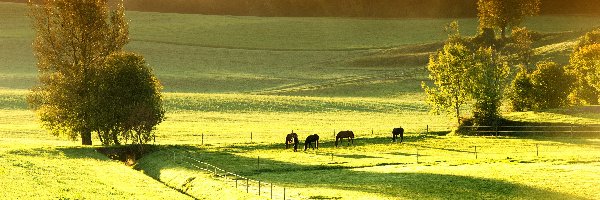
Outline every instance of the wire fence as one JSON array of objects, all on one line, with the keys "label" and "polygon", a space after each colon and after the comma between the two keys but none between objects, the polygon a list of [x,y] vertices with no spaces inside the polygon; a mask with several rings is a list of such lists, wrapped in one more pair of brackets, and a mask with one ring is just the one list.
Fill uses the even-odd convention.
[{"label": "wire fence", "polygon": [[[288,188],[264,181],[256,180],[233,173],[222,169],[216,166],[191,157],[184,154],[188,152],[178,153],[172,150],[168,150],[173,154],[172,160],[185,163],[194,168],[212,174],[215,179],[222,181],[228,185],[244,191],[247,193],[272,199],[302,199],[298,193],[289,190]],[[260,158],[258,158],[258,162],[260,162]]]},{"label": "wire fence", "polygon": [[[207,145],[245,143],[283,143],[287,134],[292,132],[297,133],[300,141],[304,141],[305,137],[317,133],[320,137],[320,142],[328,142],[336,140],[336,135],[339,131],[352,130],[357,138],[392,137],[392,128],[388,127],[380,127],[376,128],[351,128],[345,129],[341,128],[321,129],[313,129],[309,130],[295,129],[287,131],[281,130],[253,131],[225,132],[208,132],[184,133],[180,135],[170,133],[169,137],[180,138],[185,138],[184,142],[190,142],[190,137],[192,137],[192,142],[196,144]],[[481,136],[563,136],[567,137],[582,136],[589,136],[591,137],[600,136],[600,125],[572,125],[568,126],[463,126],[462,128],[468,135]],[[445,135],[451,132],[455,128],[451,126],[435,126],[427,125],[422,127],[416,126],[405,128],[405,135],[409,136],[420,135]]]},{"label": "wire fence", "polygon": [[[452,163],[456,165],[467,162],[484,162],[493,160],[500,161],[526,163],[541,159],[560,160],[567,162],[587,162],[600,160],[600,145],[581,147],[575,144],[546,143],[538,142],[508,145],[503,144],[501,140],[479,144],[454,144],[450,143],[440,144],[428,143],[424,139],[426,135],[441,132],[449,132],[452,127],[444,126],[426,126],[421,129],[415,128],[409,129],[412,136],[418,136],[408,143],[404,143],[405,147],[399,150],[391,150],[387,152],[373,152],[373,156],[363,156],[369,158],[381,159],[370,165],[419,164],[433,165],[441,163]],[[224,170],[214,165],[192,157],[187,151],[176,152],[170,149],[174,160],[178,160],[196,169],[213,174],[214,178],[224,182],[231,186],[251,194],[274,199],[302,199],[301,194],[283,186],[242,176],[238,174]],[[466,127],[477,133],[486,134],[492,133],[496,136],[512,133],[524,133],[529,134],[546,133],[561,134],[566,137],[571,137],[578,133],[590,133],[599,136],[600,126],[576,126],[478,126]],[[332,153],[325,155],[316,153],[325,164],[335,164],[352,162],[353,159],[362,159],[362,157]],[[208,144],[213,140],[221,142],[240,142],[239,135],[228,136],[224,134],[199,134],[201,146]],[[391,130],[381,128],[359,129],[362,137],[370,137],[391,136]],[[272,136],[279,134],[264,132],[249,132],[246,141],[267,141],[274,145]],[[335,134],[341,130],[331,129],[328,134],[323,132],[320,140],[335,141]],[[313,130],[294,130],[294,132],[306,133],[306,134],[318,132]],[[281,142],[282,148],[285,134],[282,134]],[[260,156],[257,161],[260,167]],[[263,140],[259,137],[269,137]],[[331,157],[331,162],[325,160]]]}]

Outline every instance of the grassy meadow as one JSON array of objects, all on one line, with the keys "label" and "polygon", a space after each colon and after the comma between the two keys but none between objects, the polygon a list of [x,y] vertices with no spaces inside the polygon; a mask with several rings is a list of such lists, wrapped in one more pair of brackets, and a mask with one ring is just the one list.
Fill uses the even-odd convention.
[{"label": "grassy meadow", "polygon": [[[196,168],[197,160],[210,163],[220,168],[252,179],[274,184],[277,198],[282,198],[282,187],[286,187],[288,198],[301,199],[599,199],[600,142],[599,138],[562,137],[472,137],[426,134],[449,131],[455,122],[446,117],[430,114],[420,84],[427,79],[425,67],[429,55],[441,46],[446,36],[442,27],[453,19],[380,19],[243,17],[137,12],[129,12],[131,41],[125,49],[142,53],[164,86],[166,120],[157,127],[155,144],[160,144],[160,149],[140,159],[134,167],[127,166],[63,136],[53,136],[42,129],[33,112],[28,109],[26,97],[29,88],[36,84],[37,70],[31,48],[33,36],[24,4],[0,3],[0,182],[2,199],[224,199],[262,199],[269,196],[267,185],[258,197],[256,184],[250,188],[252,194],[247,194],[244,188],[236,189],[232,179],[217,178]],[[534,43],[537,59],[552,59],[564,65],[577,38],[600,24],[600,16],[540,16],[527,19],[525,26],[544,36]],[[585,124],[600,124],[600,106],[589,106],[536,112],[503,112],[506,118],[517,121]],[[320,134],[321,148],[296,153],[283,148],[284,135],[294,130],[302,140],[309,134]],[[353,146],[333,147],[334,132],[352,129],[357,136]],[[405,143],[392,143],[388,133],[397,126],[406,128]],[[475,34],[477,19],[459,19],[462,34]],[[260,155],[260,169],[256,161]]]}]

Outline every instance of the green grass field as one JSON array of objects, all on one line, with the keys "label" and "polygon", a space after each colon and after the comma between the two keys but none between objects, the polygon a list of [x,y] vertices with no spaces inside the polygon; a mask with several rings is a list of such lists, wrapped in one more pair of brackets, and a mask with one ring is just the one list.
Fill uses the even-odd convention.
[{"label": "green grass field", "polygon": [[[250,189],[253,194],[247,194],[244,188],[236,189],[232,179],[217,178],[196,168],[194,159],[212,164],[227,171],[275,185],[275,197],[282,198],[282,186],[288,189],[287,198],[299,199],[599,199],[600,142],[597,138],[559,137],[473,137],[425,135],[428,126],[430,132],[447,132],[455,125],[445,116],[430,115],[420,84],[428,78],[424,69],[428,55],[439,47],[446,36],[442,27],[453,19],[384,19],[306,18],[278,18],[211,16],[157,13],[128,12],[132,42],[125,48],[143,54],[165,87],[166,120],[156,130],[156,142],[161,148],[141,159],[135,167],[128,167],[74,141],[51,135],[41,128],[33,112],[28,109],[25,97],[29,88],[36,84],[35,59],[31,50],[33,35],[24,4],[0,3],[0,160],[0,182],[4,199],[187,199],[262,199],[271,195],[263,190],[259,197],[256,183]],[[541,16],[528,19],[525,25],[545,36],[534,44],[537,59],[551,58],[565,65],[576,38],[600,24],[600,16]],[[517,121],[547,123],[600,124],[600,113],[598,105],[540,112],[503,113],[506,118]],[[283,149],[283,136],[293,130],[302,138],[315,133],[321,136],[321,149],[296,153]],[[333,132],[352,129],[358,135],[354,146],[333,148]],[[406,143],[391,143],[388,137],[391,128],[401,126],[407,130]],[[461,32],[466,35],[474,34],[477,23],[476,19],[460,19]],[[260,156],[260,170],[255,159]]]}]

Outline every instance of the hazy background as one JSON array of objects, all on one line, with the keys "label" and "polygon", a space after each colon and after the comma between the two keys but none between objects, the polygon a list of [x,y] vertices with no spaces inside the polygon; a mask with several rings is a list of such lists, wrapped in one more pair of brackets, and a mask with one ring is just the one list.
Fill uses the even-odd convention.
[{"label": "hazy background", "polygon": [[[447,17],[476,17],[476,5],[477,0],[125,0],[127,10],[141,11],[187,13],[219,15],[262,16],[325,17],[367,17],[386,18],[409,17],[424,18]],[[541,15],[556,14],[600,14],[600,1],[596,0],[542,0]],[[10,2],[27,2],[27,0],[0,0]]]}]

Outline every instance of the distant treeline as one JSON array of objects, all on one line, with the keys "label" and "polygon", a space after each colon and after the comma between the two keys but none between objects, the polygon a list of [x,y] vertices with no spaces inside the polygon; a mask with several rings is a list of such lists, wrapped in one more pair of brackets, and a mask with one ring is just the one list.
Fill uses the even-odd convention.
[{"label": "distant treeline", "polygon": [[[477,13],[476,8],[476,0],[125,0],[127,10],[162,12],[220,15],[303,17],[354,17],[397,18],[405,17],[424,18],[450,17],[454,18],[463,17],[475,17]],[[600,14],[600,0],[542,0],[541,14]],[[1,1],[25,2],[28,0],[0,0]]]}]

